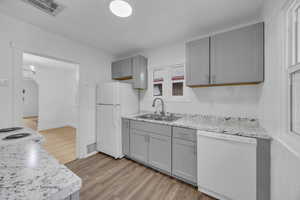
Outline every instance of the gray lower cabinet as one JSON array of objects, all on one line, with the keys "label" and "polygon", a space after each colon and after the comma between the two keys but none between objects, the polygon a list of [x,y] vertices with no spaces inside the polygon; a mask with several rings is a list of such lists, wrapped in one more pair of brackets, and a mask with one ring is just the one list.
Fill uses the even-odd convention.
[{"label": "gray lower cabinet", "polygon": [[130,157],[147,165],[151,167],[167,174],[171,174],[171,140],[172,130],[171,126],[162,125],[160,124],[152,123],[137,121],[132,120],[130,124],[130,153],[131,153]]},{"label": "gray lower cabinet", "polygon": [[209,38],[205,38],[190,42],[189,41],[186,45],[186,84],[187,86],[191,86],[208,85],[210,82],[210,38],[208,37]]},{"label": "gray lower cabinet", "polygon": [[126,119],[122,119],[122,151],[125,156],[130,156],[130,121]]},{"label": "gray lower cabinet", "polygon": [[191,184],[196,185],[197,185],[197,149],[196,130],[192,129],[182,128],[173,127],[172,150],[172,175],[181,179]]},{"label": "gray lower cabinet", "polygon": [[196,143],[194,142],[179,139],[173,138],[173,145],[172,172],[173,176],[175,176],[183,179],[194,185],[198,184],[197,183],[197,158]]},{"label": "gray lower cabinet", "polygon": [[196,130],[190,129],[173,127],[166,125],[130,120],[129,136],[127,136],[127,120],[123,120],[123,143],[127,143],[129,137],[130,139],[130,150],[123,146],[123,152],[131,152],[126,156],[138,162],[162,172],[166,174],[171,175],[188,183],[196,186],[197,172],[196,137]]},{"label": "gray lower cabinet", "polygon": [[162,170],[168,173],[171,173],[171,137],[164,136],[156,134],[150,134],[149,137],[149,164],[154,167],[158,169]]},{"label": "gray lower cabinet", "polygon": [[148,142],[148,138],[149,138],[147,133],[142,131],[139,131],[131,129],[130,134],[130,147],[131,157],[136,160],[144,163],[148,163]]}]

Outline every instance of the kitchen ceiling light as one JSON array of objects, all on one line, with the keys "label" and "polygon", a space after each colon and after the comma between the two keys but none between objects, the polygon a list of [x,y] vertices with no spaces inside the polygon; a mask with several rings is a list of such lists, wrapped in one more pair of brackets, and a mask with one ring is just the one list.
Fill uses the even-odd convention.
[{"label": "kitchen ceiling light", "polygon": [[132,9],[131,5],[127,2],[123,0],[113,0],[112,2],[111,0],[109,7],[112,13],[117,16],[122,18],[129,17],[132,13]]}]

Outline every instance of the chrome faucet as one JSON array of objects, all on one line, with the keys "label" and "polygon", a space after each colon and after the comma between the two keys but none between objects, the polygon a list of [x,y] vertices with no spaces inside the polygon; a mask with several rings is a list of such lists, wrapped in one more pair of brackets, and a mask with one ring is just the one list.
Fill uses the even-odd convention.
[{"label": "chrome faucet", "polygon": [[163,117],[165,114],[165,107],[164,102],[162,98],[156,98],[153,100],[152,107],[155,107],[155,104],[157,100],[160,100],[162,105],[162,109],[161,114]]}]

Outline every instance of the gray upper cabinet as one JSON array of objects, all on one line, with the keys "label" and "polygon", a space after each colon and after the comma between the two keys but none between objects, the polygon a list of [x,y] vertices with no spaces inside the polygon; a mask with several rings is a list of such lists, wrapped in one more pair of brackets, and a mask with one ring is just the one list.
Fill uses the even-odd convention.
[{"label": "gray upper cabinet", "polygon": [[144,57],[140,55],[133,57],[133,87],[136,89],[147,89],[148,79],[147,66],[148,62],[147,58]]},{"label": "gray upper cabinet", "polygon": [[128,58],[120,61],[117,61],[112,63],[112,78],[118,80],[123,80],[132,78],[132,58]]},{"label": "gray upper cabinet", "polygon": [[121,74],[122,78],[126,79],[127,78],[132,78],[133,69],[132,64],[133,59],[131,58],[127,58],[129,59],[126,59],[122,61],[121,72],[122,72]]},{"label": "gray upper cabinet", "polygon": [[122,68],[122,61],[115,61],[117,62],[113,62],[112,65],[112,79],[119,79],[122,75],[121,76],[122,72],[121,70]]},{"label": "gray upper cabinet", "polygon": [[186,45],[186,82],[187,86],[192,86],[207,85],[209,84],[210,76],[209,66],[210,62],[210,50],[209,52],[210,44],[210,38],[208,37],[209,38],[205,38],[190,42],[189,41]]},{"label": "gray upper cabinet", "polygon": [[264,81],[264,23],[259,23],[231,31],[219,34],[206,38],[189,42],[186,45],[186,84],[191,87],[202,86],[227,85],[252,84],[256,83],[256,84]]},{"label": "gray upper cabinet", "polygon": [[129,156],[130,156],[130,121],[126,119],[122,119],[122,151],[124,155]]},{"label": "gray upper cabinet", "polygon": [[256,83],[263,82],[264,78],[264,24],[262,23],[257,24],[246,27],[228,32],[216,35],[211,37],[211,84],[228,84],[251,83]]},{"label": "gray upper cabinet", "polygon": [[152,134],[150,135],[149,136],[149,164],[156,168],[164,171],[171,174],[171,137],[164,136],[156,134]]},{"label": "gray upper cabinet", "polygon": [[148,62],[146,57],[139,55],[133,57],[118,61],[113,62],[112,65],[112,79],[119,80],[132,80],[133,86],[136,89],[147,89],[148,78],[147,67]]}]

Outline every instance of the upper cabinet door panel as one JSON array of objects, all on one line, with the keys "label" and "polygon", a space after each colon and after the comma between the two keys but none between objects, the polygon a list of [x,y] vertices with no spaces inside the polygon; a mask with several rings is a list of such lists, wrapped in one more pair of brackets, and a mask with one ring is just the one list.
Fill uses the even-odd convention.
[{"label": "upper cabinet door panel", "polygon": [[133,58],[133,79],[134,79],[133,83],[133,87],[136,89],[147,89],[148,79],[147,67],[148,61],[144,56],[139,55],[134,57]]},{"label": "upper cabinet door panel", "polygon": [[131,77],[132,75],[132,58],[130,58],[123,60],[122,63],[121,71],[122,73],[122,78],[124,78]]},{"label": "upper cabinet door panel", "polygon": [[188,42],[186,45],[186,83],[188,86],[207,85],[209,84],[209,78],[210,72],[209,68],[210,62],[210,38],[205,38],[194,41]]},{"label": "upper cabinet door panel", "polygon": [[122,73],[122,61],[115,61],[117,62],[113,62],[112,65],[112,79],[117,79],[121,77]]},{"label": "upper cabinet door panel", "polygon": [[248,83],[263,82],[264,76],[264,58],[263,60],[264,52],[264,24],[262,23],[257,24],[246,27],[228,32],[219,34],[211,37],[211,84],[221,84],[244,83]]}]

